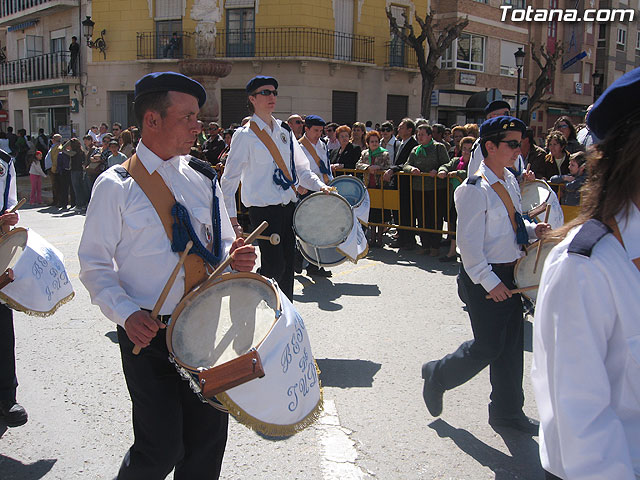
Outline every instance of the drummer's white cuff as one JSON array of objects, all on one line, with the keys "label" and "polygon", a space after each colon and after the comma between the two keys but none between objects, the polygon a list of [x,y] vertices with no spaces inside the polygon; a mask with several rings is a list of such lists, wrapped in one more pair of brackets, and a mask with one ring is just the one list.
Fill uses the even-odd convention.
[{"label": "drummer's white cuff", "polygon": [[119,303],[115,310],[114,310],[118,318],[111,319],[124,328],[125,323],[129,316],[134,313],[140,310],[140,306],[134,303],[135,302],[125,301],[126,302]]},{"label": "drummer's white cuff", "polygon": [[488,293],[501,283],[501,281],[499,277],[492,271],[480,282],[483,287],[487,292]]}]

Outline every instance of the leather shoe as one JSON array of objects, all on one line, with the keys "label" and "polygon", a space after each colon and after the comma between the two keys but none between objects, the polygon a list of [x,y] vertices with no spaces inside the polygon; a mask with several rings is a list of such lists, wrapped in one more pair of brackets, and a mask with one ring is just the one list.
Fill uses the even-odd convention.
[{"label": "leather shoe", "polygon": [[26,410],[20,405],[14,401],[8,402],[0,402],[0,418],[2,418],[8,427],[17,427],[23,425],[27,422],[28,418]]},{"label": "leather shoe", "polygon": [[433,378],[433,374],[437,361],[432,361],[422,365],[422,378],[424,379],[423,394],[423,398],[429,412],[433,417],[437,417],[442,413],[443,407],[443,395],[445,390],[438,381]]},{"label": "leather shoe", "polygon": [[501,427],[514,429],[529,435],[537,436],[539,431],[539,422],[524,415],[510,418],[498,417],[489,417],[489,424],[496,429]]}]

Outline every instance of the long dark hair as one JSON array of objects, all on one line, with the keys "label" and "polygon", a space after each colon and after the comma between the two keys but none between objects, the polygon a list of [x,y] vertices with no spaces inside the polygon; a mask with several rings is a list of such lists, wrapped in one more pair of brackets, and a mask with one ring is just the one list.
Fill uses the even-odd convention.
[{"label": "long dark hair", "polygon": [[605,223],[610,222],[620,211],[627,218],[630,212],[630,202],[637,201],[640,191],[640,135],[636,135],[640,127],[640,113],[637,113],[612,129],[605,139],[589,150],[587,162],[588,179],[581,191],[582,195],[581,211],[577,218],[551,233],[555,237],[564,237],[571,228],[582,224],[592,218],[599,220]]}]

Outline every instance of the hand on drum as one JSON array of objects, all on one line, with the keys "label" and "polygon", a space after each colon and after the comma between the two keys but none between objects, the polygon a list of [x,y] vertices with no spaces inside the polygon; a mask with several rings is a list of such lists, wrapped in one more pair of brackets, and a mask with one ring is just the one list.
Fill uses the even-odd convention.
[{"label": "hand on drum", "polygon": [[551,225],[547,223],[540,223],[536,225],[535,232],[536,236],[540,239],[547,235],[551,230]]},{"label": "hand on drum", "polygon": [[321,191],[326,194],[328,194],[334,192],[336,189],[334,187],[326,186],[325,184],[325,186],[321,188]]},{"label": "hand on drum", "polygon": [[19,219],[18,214],[19,213],[7,213],[0,215],[0,224],[12,226],[17,224]]},{"label": "hand on drum", "polygon": [[300,185],[296,187],[296,190],[299,195],[304,195],[308,193],[308,190]]},{"label": "hand on drum", "polygon": [[500,302],[512,297],[512,293],[506,286],[502,281],[498,285],[488,292],[494,302]]},{"label": "hand on drum", "polygon": [[136,345],[143,348],[148,346],[157,333],[158,329],[166,328],[166,325],[159,321],[151,318],[149,312],[140,310],[130,315],[125,322],[124,328],[130,340]]},{"label": "hand on drum", "polygon": [[231,263],[232,268],[237,271],[250,272],[254,267],[257,256],[255,252],[255,247],[252,245],[245,245],[245,241],[244,238],[237,238],[232,244],[230,250],[230,255],[233,259]]}]

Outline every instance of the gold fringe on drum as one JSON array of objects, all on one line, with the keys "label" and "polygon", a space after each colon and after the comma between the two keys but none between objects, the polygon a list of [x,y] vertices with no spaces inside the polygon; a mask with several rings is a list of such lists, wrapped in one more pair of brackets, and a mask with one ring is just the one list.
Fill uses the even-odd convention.
[{"label": "gold fringe on drum", "polygon": [[73,292],[66,297],[61,300],[50,310],[46,312],[43,312],[32,310],[16,302],[2,293],[0,291],[0,301],[5,304],[13,310],[18,311],[30,316],[41,317],[47,317],[52,315],[63,305],[71,301],[75,297],[75,292]]}]

